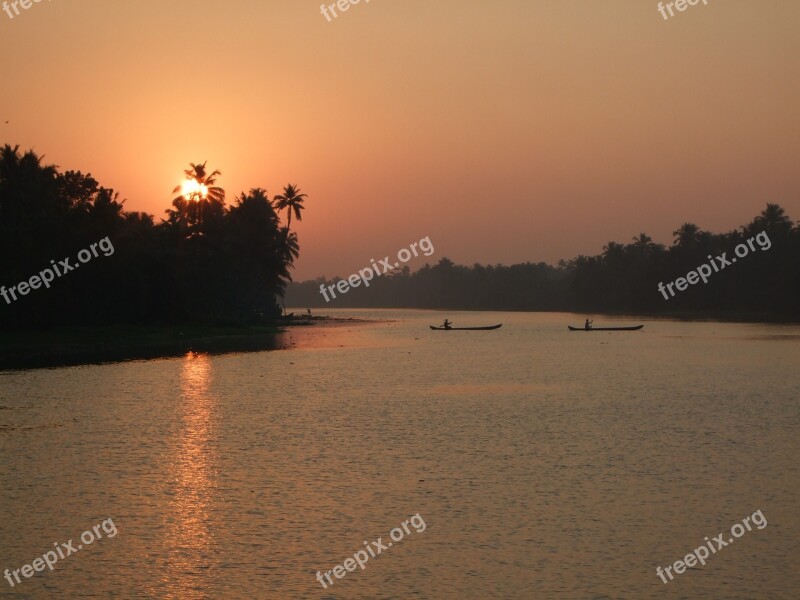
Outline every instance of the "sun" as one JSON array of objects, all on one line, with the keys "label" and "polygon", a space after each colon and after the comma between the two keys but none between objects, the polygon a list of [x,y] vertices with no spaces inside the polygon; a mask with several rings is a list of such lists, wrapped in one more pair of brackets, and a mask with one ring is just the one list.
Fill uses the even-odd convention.
[{"label": "sun", "polygon": [[198,201],[207,198],[208,194],[208,187],[204,184],[199,183],[196,179],[189,179],[184,181],[181,187],[181,195],[188,200]]}]

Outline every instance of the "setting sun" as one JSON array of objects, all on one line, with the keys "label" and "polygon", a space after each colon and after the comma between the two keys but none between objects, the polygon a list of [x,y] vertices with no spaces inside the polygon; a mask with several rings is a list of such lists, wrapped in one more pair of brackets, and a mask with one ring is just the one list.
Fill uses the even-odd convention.
[{"label": "setting sun", "polygon": [[181,195],[188,200],[193,200],[197,201],[206,198],[208,195],[208,187],[204,184],[200,183],[194,179],[189,179],[184,181],[181,187]]}]

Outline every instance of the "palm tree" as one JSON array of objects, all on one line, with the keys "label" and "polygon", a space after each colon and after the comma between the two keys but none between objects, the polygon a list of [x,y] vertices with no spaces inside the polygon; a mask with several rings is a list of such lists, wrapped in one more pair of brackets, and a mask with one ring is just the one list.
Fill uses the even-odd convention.
[{"label": "palm tree", "polygon": [[182,184],[174,188],[173,193],[181,192],[179,196],[174,199],[172,203],[176,210],[166,210],[169,215],[168,221],[183,226],[190,226],[197,225],[202,235],[204,217],[210,213],[214,216],[220,216],[224,211],[224,202],[225,194],[224,189],[215,185],[217,176],[222,174],[217,169],[209,174],[206,169],[206,162],[200,164],[190,163],[190,168],[184,171],[186,179]]},{"label": "palm tree", "polygon": [[288,233],[287,229],[283,236],[282,235],[280,252],[283,263],[288,267],[293,267],[294,260],[299,257],[299,246],[296,232]]},{"label": "palm tree", "polygon": [[286,230],[289,232],[291,221],[293,211],[298,221],[302,220],[301,212],[304,208],[303,201],[307,198],[306,194],[300,192],[299,188],[291,183],[284,187],[283,193],[275,196],[273,201],[277,202],[275,206],[278,211],[286,208],[288,213]]},{"label": "palm tree", "polygon": [[200,201],[208,199],[213,202],[224,202],[225,193],[223,188],[215,186],[216,177],[221,175],[220,171],[216,170],[209,174],[205,171],[207,161],[201,164],[190,163],[191,168],[184,171],[187,180],[181,185],[175,187],[173,193],[181,191],[181,197],[190,200]]},{"label": "palm tree", "polygon": [[673,232],[674,237],[675,235],[674,244],[675,244],[681,247],[690,247],[694,246],[698,243],[700,236],[700,230],[698,226],[692,223],[686,222],[680,228]]},{"label": "palm tree", "polygon": [[[44,204],[48,202],[58,202],[54,197],[55,183],[59,174],[55,165],[42,166],[41,162],[44,157],[37,156],[31,149],[23,154],[19,152],[19,145],[12,147],[6,143],[0,150],[0,185],[6,194],[5,198],[9,201],[13,198],[20,207]],[[59,209],[68,209],[68,203],[62,201]]]},{"label": "palm tree", "polygon": [[746,233],[752,234],[761,232],[756,230],[766,231],[778,237],[785,237],[792,228],[792,221],[786,214],[783,208],[776,204],[767,203],[766,208],[754,220],[749,229],[745,228]]},{"label": "palm tree", "polygon": [[663,246],[654,242],[651,237],[644,233],[640,233],[639,236],[633,237],[633,242],[630,246],[635,254],[637,256],[647,258],[656,253],[661,252],[665,249]]},{"label": "palm tree", "polygon": [[603,254],[602,256],[605,263],[611,266],[619,266],[624,262],[625,254],[625,247],[619,243],[611,241],[606,245],[603,246]]},{"label": "palm tree", "polygon": [[286,310],[284,301],[287,284],[293,280],[289,271],[289,267],[294,267],[294,260],[299,257],[299,246],[296,233],[289,233],[288,226],[283,231],[280,238],[280,246],[278,250],[280,259],[278,274],[279,280],[278,287],[278,291],[281,298],[281,303],[285,316]]}]

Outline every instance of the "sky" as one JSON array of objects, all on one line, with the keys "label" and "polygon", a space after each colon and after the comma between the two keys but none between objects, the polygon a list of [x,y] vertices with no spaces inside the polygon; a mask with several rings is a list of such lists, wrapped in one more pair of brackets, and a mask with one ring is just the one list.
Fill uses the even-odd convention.
[{"label": "sky", "polygon": [[103,185],[118,191],[127,209],[163,216],[189,162],[209,162],[230,202],[243,191],[262,186],[273,196],[291,182],[308,195],[302,222],[296,224],[301,250],[294,279],[345,276],[426,236],[433,242],[435,254],[408,262],[412,270],[445,257],[464,265],[551,261],[598,253],[608,241],[628,242],[642,231],[668,245],[675,229],[687,220],[712,231],[728,231],[750,221],[769,201],[782,205],[793,219],[800,219],[800,76],[800,4],[794,0],[707,0],[664,20],[653,0],[363,0],[329,21],[313,0],[113,0],[42,0],[12,18],[0,11],[0,142],[34,150],[61,168],[89,172]]}]

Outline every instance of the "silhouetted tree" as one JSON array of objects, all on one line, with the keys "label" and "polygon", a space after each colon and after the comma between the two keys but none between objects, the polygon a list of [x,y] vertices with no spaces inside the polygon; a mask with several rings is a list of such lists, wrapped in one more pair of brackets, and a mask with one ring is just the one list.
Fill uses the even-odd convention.
[{"label": "silhouetted tree", "polygon": [[292,213],[294,213],[298,221],[302,221],[302,216],[301,212],[304,208],[303,203],[307,196],[306,194],[300,192],[299,188],[292,184],[285,186],[282,194],[276,195],[274,199],[276,203],[276,209],[279,210],[287,209],[287,232],[290,228]]},{"label": "silhouetted tree", "polygon": [[113,248],[49,284],[7,303],[0,296],[0,328],[39,328],[61,325],[88,325],[118,323],[212,322],[240,321],[279,315],[277,297],[283,294],[299,250],[297,236],[282,225],[266,191],[258,187],[240,196],[230,208],[226,208],[224,190],[215,184],[220,171],[207,172],[205,163],[191,165],[185,172],[190,184],[175,189],[182,192],[175,200],[166,220],[156,224],[150,214],[125,211],[116,191],[103,187],[90,175],[75,171],[60,173],[54,165],[43,165],[39,156],[7,145],[0,149],[0,248],[10,260],[0,261],[0,284],[10,288],[67,258],[75,265],[77,253],[107,237]]},{"label": "silhouetted tree", "polygon": [[225,194],[224,189],[215,185],[217,177],[222,174],[217,169],[209,174],[206,170],[206,162],[200,164],[190,163],[190,168],[184,171],[186,178],[184,183],[174,188],[173,193],[182,192],[173,201],[174,210],[167,209],[168,222],[178,227],[181,231],[188,231],[190,235],[205,234],[205,226],[211,218],[218,223],[224,212],[224,204]]},{"label": "silhouetted tree", "polygon": [[[506,266],[461,266],[444,257],[435,266],[425,265],[412,274],[407,270],[400,276],[374,278],[369,285],[325,303],[319,292],[320,280],[291,284],[287,291],[287,302],[298,306],[442,308],[484,310],[568,310],[582,312],[636,312],[656,314],[703,314],[715,316],[749,316],[753,318],[795,318],[800,315],[800,231],[778,205],[770,204],[748,225],[729,233],[713,234],[687,222],[674,232],[675,241],[668,249],[642,232],[628,245],[610,241],[597,256],[580,256],[553,266],[529,263]],[[736,245],[764,231],[773,245],[768,251],[756,251],[733,266],[712,275],[707,284],[694,285],[666,301],[658,291],[658,283],[673,281],[724,252],[730,257]]]}]

